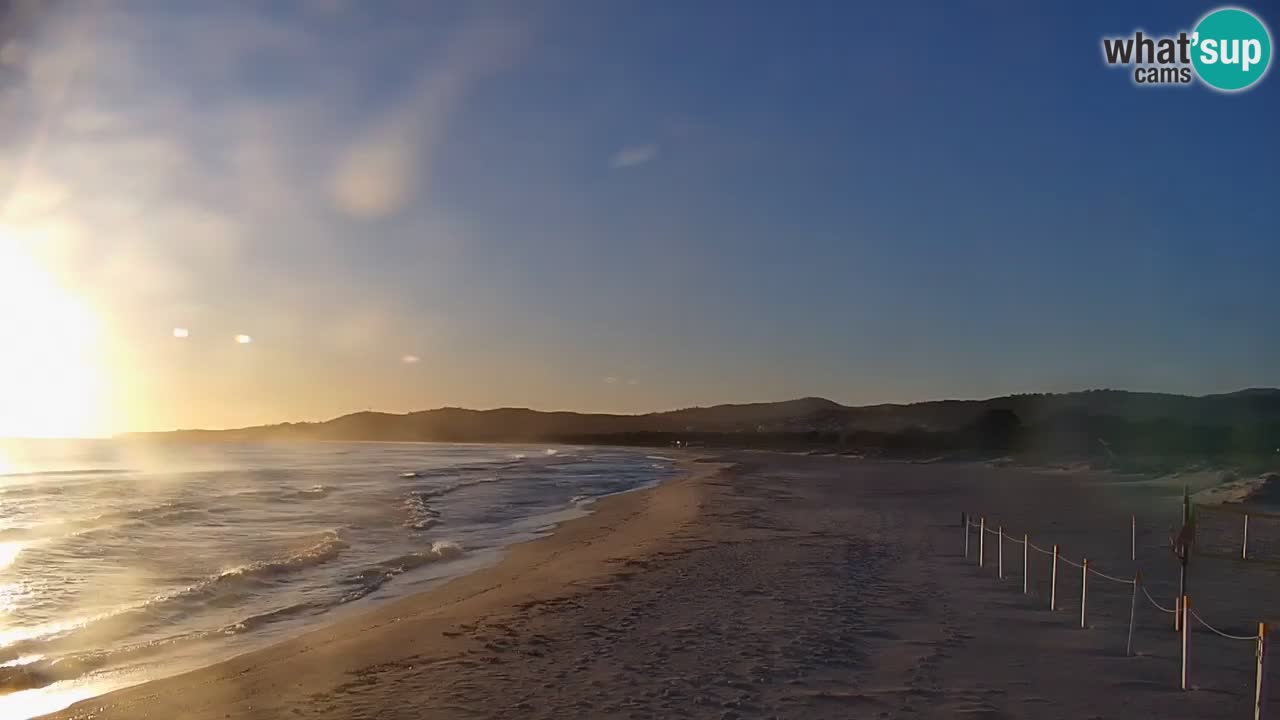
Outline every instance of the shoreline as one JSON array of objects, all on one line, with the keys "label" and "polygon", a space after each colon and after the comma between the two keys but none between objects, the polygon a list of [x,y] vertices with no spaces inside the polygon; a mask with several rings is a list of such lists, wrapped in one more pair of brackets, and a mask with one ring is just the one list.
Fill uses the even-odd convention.
[{"label": "shoreline", "polygon": [[[343,685],[350,675],[369,665],[411,661],[425,653],[448,656],[456,642],[455,628],[495,610],[536,601],[570,584],[586,582],[611,570],[610,563],[647,551],[699,514],[702,483],[728,466],[693,456],[678,459],[677,474],[654,485],[604,496],[582,509],[585,514],[556,524],[549,534],[508,547],[499,561],[418,593],[308,631],[301,635],[201,668],[92,696],[38,717],[43,719],[136,717],[152,712],[164,717],[209,718],[237,717],[264,712],[265,706],[293,707],[315,695]],[[406,633],[416,639],[405,642]]]},{"label": "shoreline", "polygon": [[[946,720],[960,716],[999,719],[1245,716],[1254,700],[1253,646],[1198,629],[1191,632],[1193,692],[1179,689],[1180,638],[1161,609],[1137,601],[1127,577],[1133,512],[1140,511],[1135,564],[1156,599],[1168,598],[1178,568],[1164,541],[1165,493],[1129,493],[1095,475],[1050,474],[978,465],[908,464],[742,452],[682,465],[690,470],[654,488],[604,498],[592,514],[565,522],[551,535],[512,547],[501,562],[423,593],[207,668],[93,698],[48,717],[66,719],[421,720],[616,718],[628,720],[838,719],[868,717]],[[1267,567],[1196,561],[1193,587],[1204,618],[1241,635],[1266,612],[1280,581]],[[959,511],[985,516],[988,525],[1062,548],[1065,558],[1087,558],[1117,578],[1088,581],[1088,625],[1082,628],[1084,579],[1076,572],[1052,573],[1052,560],[1032,552],[1025,564],[1014,546],[988,544],[985,568],[963,550]],[[1268,686],[1280,687],[1274,666]]]}]

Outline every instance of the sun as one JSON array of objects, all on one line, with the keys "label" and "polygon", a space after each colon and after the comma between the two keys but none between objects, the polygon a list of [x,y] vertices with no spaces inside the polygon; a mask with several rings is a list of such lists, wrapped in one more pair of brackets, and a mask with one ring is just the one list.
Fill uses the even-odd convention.
[{"label": "sun", "polygon": [[30,254],[32,247],[15,228],[0,225],[0,437],[85,437],[101,435],[100,401],[103,389],[98,356],[98,322],[88,306],[58,283],[57,278]]}]

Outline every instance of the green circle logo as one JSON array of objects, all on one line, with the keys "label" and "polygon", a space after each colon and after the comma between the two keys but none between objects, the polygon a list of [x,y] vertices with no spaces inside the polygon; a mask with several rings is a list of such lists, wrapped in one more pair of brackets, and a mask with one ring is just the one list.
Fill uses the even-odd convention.
[{"label": "green circle logo", "polygon": [[1271,38],[1265,25],[1250,12],[1236,8],[1222,8],[1209,13],[1196,25],[1192,38],[1193,47],[1192,61],[1198,75],[1206,84],[1221,91],[1232,92],[1250,87],[1266,74],[1271,56]]}]

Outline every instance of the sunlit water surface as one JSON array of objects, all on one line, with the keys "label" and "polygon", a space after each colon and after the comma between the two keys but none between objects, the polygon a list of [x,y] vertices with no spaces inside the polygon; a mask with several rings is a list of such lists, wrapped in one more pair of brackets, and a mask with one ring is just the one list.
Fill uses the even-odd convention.
[{"label": "sunlit water surface", "polygon": [[494,561],[503,547],[548,531],[556,522],[581,514],[593,498],[654,484],[673,473],[673,460],[649,452],[593,448],[392,443],[324,443],[149,446],[105,440],[0,442],[0,718],[24,718],[51,711],[107,690],[215,662],[331,620],[337,615],[408,594]]}]

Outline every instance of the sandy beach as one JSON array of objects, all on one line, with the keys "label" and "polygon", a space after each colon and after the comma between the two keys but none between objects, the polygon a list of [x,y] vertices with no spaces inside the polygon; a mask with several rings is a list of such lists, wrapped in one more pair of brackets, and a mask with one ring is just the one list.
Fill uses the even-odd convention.
[{"label": "sandy beach", "polygon": [[[996,579],[997,545],[988,545],[986,568],[964,557],[960,511],[982,512],[1012,535],[1030,531],[1034,543],[1061,544],[1065,555],[1126,578],[1134,573],[1128,550],[1129,513],[1144,505],[1139,560],[1155,598],[1171,603],[1167,584],[1176,571],[1164,545],[1171,504],[1135,483],[1130,493],[1105,477],[942,463],[926,465],[746,452],[690,462],[685,474],[654,489],[607,498],[590,515],[562,525],[553,535],[515,547],[500,563],[427,592],[263,650],[204,669],[90,699],[51,717],[74,718],[512,718],[612,717],[627,718],[1133,718],[1252,717],[1254,645],[1193,632],[1192,692],[1179,691],[1179,640],[1168,617],[1142,601],[1137,608],[1136,657],[1125,656],[1131,586],[1091,579],[1087,629],[1080,629],[1079,572],[1063,567],[1059,612],[1048,610],[1049,561],[1030,558],[1031,596],[1022,595],[1021,546],[1004,547],[1008,579]],[[1205,563],[1192,590],[1205,617],[1235,632],[1250,630],[1275,592],[1275,571]]]}]

